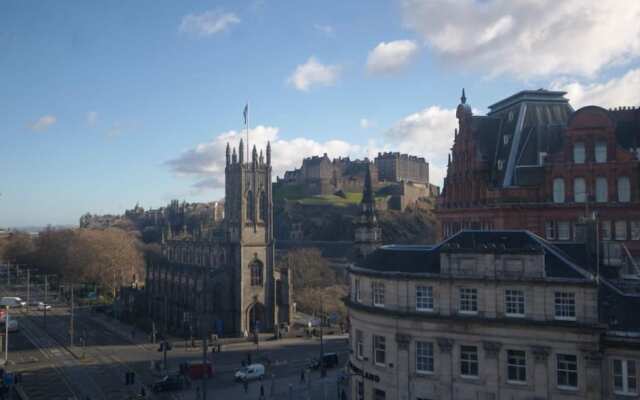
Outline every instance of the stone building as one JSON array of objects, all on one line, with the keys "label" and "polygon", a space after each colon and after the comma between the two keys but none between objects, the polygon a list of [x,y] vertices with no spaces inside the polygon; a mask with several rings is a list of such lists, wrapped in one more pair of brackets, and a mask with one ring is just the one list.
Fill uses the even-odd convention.
[{"label": "stone building", "polygon": [[620,270],[614,266],[602,265],[598,269],[584,261],[585,247],[554,245],[528,231],[460,231],[435,246],[383,246],[349,269],[350,293],[347,303],[349,309],[351,354],[348,364],[351,399],[397,400],[532,399],[606,399],[639,398],[640,323],[635,315],[640,304],[640,279],[637,270]]},{"label": "stone building", "polygon": [[273,214],[271,171],[271,150],[268,144],[266,150],[266,157],[254,147],[250,160],[244,161],[245,147],[241,139],[238,151],[227,146],[225,176],[225,196],[223,229],[219,232],[201,232],[176,234],[170,231],[163,239],[162,258],[150,261],[147,266],[147,283],[149,315],[167,330],[178,332],[189,330],[215,332],[221,335],[240,335],[252,332],[271,332],[278,324],[288,324],[290,317],[290,273],[285,269],[276,269],[274,261]]},{"label": "stone building", "polygon": [[578,220],[595,212],[600,224],[599,237],[611,245],[604,249],[613,257],[619,257],[628,250],[636,257],[640,256],[640,181],[638,156],[640,145],[640,108],[627,108],[608,110],[593,105],[574,111],[564,93],[539,89],[519,92],[490,106],[487,116],[474,116],[464,93],[456,113],[459,125],[455,135],[442,192],[436,208],[443,239],[462,229],[527,229],[553,241],[571,241],[576,239]]},{"label": "stone building", "polygon": [[429,165],[423,157],[412,156],[407,154],[402,154],[398,152],[387,152],[383,153],[379,153],[375,160],[375,164],[378,171],[378,178],[382,181],[389,181],[393,182],[408,181],[425,184],[429,184]]}]

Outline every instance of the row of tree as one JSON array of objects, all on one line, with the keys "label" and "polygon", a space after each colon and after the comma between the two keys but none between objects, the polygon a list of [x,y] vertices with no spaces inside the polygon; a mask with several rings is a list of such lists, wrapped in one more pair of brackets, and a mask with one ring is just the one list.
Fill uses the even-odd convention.
[{"label": "row of tree", "polygon": [[22,264],[35,267],[42,273],[59,275],[63,281],[77,283],[90,283],[99,285],[102,289],[112,293],[120,286],[142,281],[144,277],[144,253],[154,250],[142,244],[134,234],[117,228],[110,228],[102,230],[82,229],[46,229],[35,237],[25,233],[11,233],[0,245],[0,259],[13,264]]}]

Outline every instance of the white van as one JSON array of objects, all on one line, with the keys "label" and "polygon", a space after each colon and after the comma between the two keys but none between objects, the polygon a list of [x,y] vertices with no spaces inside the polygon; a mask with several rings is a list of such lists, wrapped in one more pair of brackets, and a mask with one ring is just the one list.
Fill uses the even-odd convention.
[{"label": "white van", "polygon": [[26,302],[24,301],[19,297],[3,297],[0,301],[0,306],[18,307],[25,306],[26,306]]},{"label": "white van", "polygon": [[265,373],[265,369],[264,365],[256,363],[257,364],[251,364],[242,368],[235,373],[235,377],[236,381],[246,381],[258,379],[263,379]]}]

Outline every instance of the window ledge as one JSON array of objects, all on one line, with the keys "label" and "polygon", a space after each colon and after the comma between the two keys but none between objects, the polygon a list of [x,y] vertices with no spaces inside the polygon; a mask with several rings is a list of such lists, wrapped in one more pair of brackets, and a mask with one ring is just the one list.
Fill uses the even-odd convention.
[{"label": "window ledge", "polygon": [[576,321],[576,318],[574,317],[561,317],[555,316],[554,319],[558,321]]},{"label": "window ledge", "polygon": [[479,376],[463,375],[461,373],[460,377],[464,379],[475,380],[479,380]]},{"label": "window ledge", "polygon": [[525,318],[525,314],[517,314],[505,313],[505,316],[509,318]]},{"label": "window ledge", "polygon": [[507,380],[507,384],[512,385],[519,386],[517,387],[522,387],[527,385],[527,382],[525,381],[521,381]]},{"label": "window ledge", "polygon": [[559,390],[571,392],[577,392],[579,388],[571,386],[566,386],[558,385],[557,387]]},{"label": "window ledge", "polygon": [[614,391],[614,394],[617,396],[634,397],[638,396],[638,392],[628,392]]}]

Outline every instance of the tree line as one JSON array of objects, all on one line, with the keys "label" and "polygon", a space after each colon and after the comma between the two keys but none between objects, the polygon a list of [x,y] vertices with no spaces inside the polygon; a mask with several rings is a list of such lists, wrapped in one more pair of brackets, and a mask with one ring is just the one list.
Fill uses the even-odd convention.
[{"label": "tree line", "polygon": [[31,267],[36,267],[40,273],[59,275],[62,281],[73,283],[89,283],[98,285],[104,291],[114,294],[118,287],[144,281],[144,261],[145,253],[158,250],[151,245],[143,245],[135,233],[116,228],[110,228],[102,230],[86,229],[57,229],[47,228],[36,236],[19,232],[14,232],[0,242],[0,259],[13,264],[21,264]]}]

